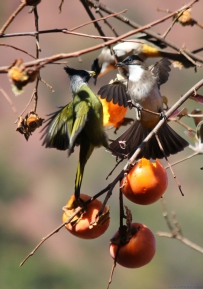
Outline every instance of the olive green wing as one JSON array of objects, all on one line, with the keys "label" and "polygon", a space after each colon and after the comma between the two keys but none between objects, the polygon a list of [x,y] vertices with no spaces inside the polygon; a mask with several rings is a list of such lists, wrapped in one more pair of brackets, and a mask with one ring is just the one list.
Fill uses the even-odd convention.
[{"label": "olive green wing", "polygon": [[73,123],[73,102],[70,102],[70,103],[63,107],[62,107],[57,111],[48,115],[50,117],[46,120],[46,124],[44,128],[42,129],[43,133],[41,139],[43,139],[42,145],[43,145],[47,148],[55,148],[59,150],[65,150],[69,148],[70,139]]},{"label": "olive green wing", "polygon": [[82,143],[80,143],[80,138],[79,140],[77,139],[79,135],[83,130],[86,123],[89,119],[90,114],[91,114],[93,109],[89,101],[85,100],[84,101],[80,100],[77,101],[77,97],[74,97],[74,109],[73,107],[74,113],[74,121],[70,137],[69,150],[68,154],[70,155],[71,154],[76,143],[77,140],[77,144],[81,144],[82,146]]}]

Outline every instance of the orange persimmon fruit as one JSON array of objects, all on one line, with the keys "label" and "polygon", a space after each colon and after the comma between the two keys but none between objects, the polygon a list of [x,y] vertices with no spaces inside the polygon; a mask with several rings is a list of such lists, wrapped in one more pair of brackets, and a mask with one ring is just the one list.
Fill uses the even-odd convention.
[{"label": "orange persimmon fruit", "polygon": [[[97,219],[97,215],[103,203],[95,198],[90,204],[86,205],[84,210],[78,213],[71,222],[65,225],[66,229],[72,234],[80,238],[87,239],[93,239],[98,237],[102,235],[106,231],[108,227],[110,222],[109,213],[109,207],[107,206],[105,207],[103,212],[101,216]],[[69,217],[74,213],[78,206],[77,203],[75,205],[75,196],[73,195],[68,202],[64,208],[64,212],[62,216],[62,222],[66,222]],[[84,202],[91,198],[90,196],[81,193],[80,197]]]},{"label": "orange persimmon fruit", "polygon": [[151,261],[155,254],[156,250],[156,241],[154,235],[148,227],[143,224],[139,223],[131,223],[130,233],[124,234],[124,237],[118,230],[115,234],[111,240],[110,249],[110,254],[114,261],[116,257],[116,263],[117,263],[124,267],[131,268],[138,268],[143,266],[147,264]]},{"label": "orange persimmon fruit", "polygon": [[155,163],[151,163],[148,159],[142,158],[138,162],[129,172],[123,179],[121,182],[121,189],[123,194],[131,201],[137,204],[144,205],[152,204],[161,198],[167,187],[168,182],[167,174],[165,168],[161,164],[157,158]]}]

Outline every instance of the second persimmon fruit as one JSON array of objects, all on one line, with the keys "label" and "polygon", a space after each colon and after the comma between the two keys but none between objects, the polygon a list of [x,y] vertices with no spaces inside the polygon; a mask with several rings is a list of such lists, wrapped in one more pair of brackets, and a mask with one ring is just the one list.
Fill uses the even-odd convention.
[{"label": "second persimmon fruit", "polygon": [[121,189],[123,194],[131,201],[137,204],[144,205],[152,204],[161,198],[167,187],[168,182],[167,174],[165,168],[161,164],[157,158],[156,162],[152,163],[148,160],[142,157],[138,162],[129,172],[123,179],[121,182]]}]

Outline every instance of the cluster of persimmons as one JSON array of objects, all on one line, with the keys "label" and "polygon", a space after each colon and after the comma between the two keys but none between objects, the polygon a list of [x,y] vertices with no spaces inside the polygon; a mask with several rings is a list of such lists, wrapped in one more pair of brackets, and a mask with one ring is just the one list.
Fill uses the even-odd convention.
[{"label": "cluster of persimmons", "polygon": [[[127,220],[126,225],[120,227],[119,229],[112,238],[110,244],[110,254],[117,264],[129,268],[138,268],[145,265],[151,261],[155,254],[156,248],[156,243],[154,235],[148,227],[141,223],[132,223],[130,210],[126,209],[127,215]],[[168,180],[166,171],[157,158],[156,162],[151,162],[147,159],[143,158],[138,161],[128,173],[126,173],[120,183],[120,188],[123,195],[133,203],[141,205],[149,205],[159,200],[162,196],[166,189],[168,184]],[[102,215],[99,219],[97,218],[103,204],[97,199],[95,199],[83,208],[85,209],[81,211],[72,219],[70,223],[66,224],[66,229],[75,236],[85,239],[93,239],[99,237],[106,231],[109,226],[110,221],[109,216],[109,207],[105,206],[102,211]],[[62,218],[63,222],[67,221],[77,209],[78,205],[73,194],[64,208],[64,212]],[[81,199],[85,202],[92,197],[81,193]],[[108,117],[106,112],[107,108],[103,103],[104,111],[104,116]],[[110,120],[106,120],[106,125],[109,125]],[[126,110],[120,113],[125,115]],[[112,109],[112,105],[107,109]],[[116,114],[120,117],[120,114]],[[115,128],[117,126],[113,124]],[[120,123],[120,118],[118,123]]]}]

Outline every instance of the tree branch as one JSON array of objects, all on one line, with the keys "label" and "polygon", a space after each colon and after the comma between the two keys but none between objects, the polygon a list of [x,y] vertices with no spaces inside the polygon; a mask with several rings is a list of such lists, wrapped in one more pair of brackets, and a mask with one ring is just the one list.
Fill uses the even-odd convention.
[{"label": "tree branch", "polygon": [[166,210],[166,204],[164,199],[162,199],[162,203],[163,215],[165,219],[167,225],[170,231],[170,233],[166,232],[157,232],[157,235],[161,237],[174,238],[181,241],[183,243],[193,249],[201,253],[203,253],[203,248],[197,245],[186,238],[184,238],[182,234],[180,225],[178,223],[175,212],[172,212],[173,224],[173,226],[171,223],[168,217],[168,214]]},{"label": "tree branch", "polygon": [[[147,27],[146,30],[143,30],[146,34],[159,40],[166,44],[169,48],[170,47],[178,52],[180,52],[180,49],[175,44],[170,41],[167,40],[160,35],[156,33],[151,30],[147,30],[148,29],[152,27],[151,25],[151,27]],[[96,8],[98,7],[103,11],[109,14],[111,14],[115,13],[115,11],[103,4],[97,1],[93,0],[87,0],[89,4]],[[119,15],[118,15],[114,17],[116,18],[129,26],[133,28],[141,28],[141,25],[138,24],[126,17]],[[186,9],[188,9],[192,7],[198,0],[193,0],[195,1],[191,1],[190,3],[179,9],[175,12],[173,12],[169,14],[170,18]],[[187,53],[192,59],[200,62],[203,63],[203,58],[192,53],[188,51],[187,52]]]},{"label": "tree branch", "polygon": [[[161,23],[170,18],[178,12],[173,12],[173,13],[170,14],[163,17],[144,26],[134,30],[132,30],[118,37],[101,44],[85,49],[78,51],[70,53],[64,53],[44,58],[29,62],[25,63],[24,62],[25,67],[31,67],[35,65],[39,65],[40,67],[39,68],[43,67],[44,65],[49,64],[62,59],[76,57],[102,48],[106,46],[109,46],[123,39],[132,35],[150,28],[160,23]],[[5,67],[0,67],[0,73],[7,73],[9,66]],[[180,9],[177,11],[180,12],[183,10],[187,7],[192,5],[193,4],[189,4],[185,6],[183,6],[185,7]],[[194,4],[198,0],[194,0],[192,3]],[[203,64],[203,60],[202,58],[202,62]]]}]

